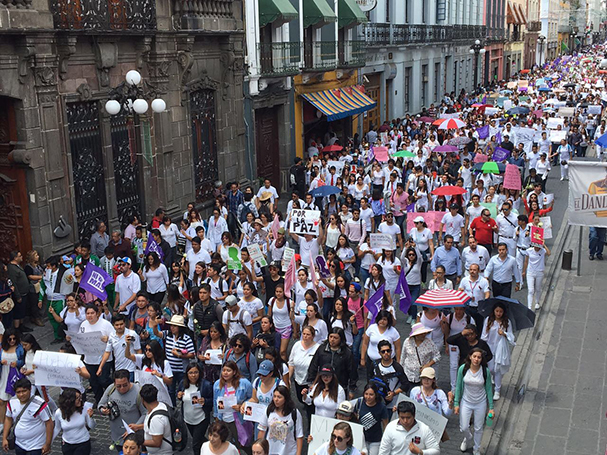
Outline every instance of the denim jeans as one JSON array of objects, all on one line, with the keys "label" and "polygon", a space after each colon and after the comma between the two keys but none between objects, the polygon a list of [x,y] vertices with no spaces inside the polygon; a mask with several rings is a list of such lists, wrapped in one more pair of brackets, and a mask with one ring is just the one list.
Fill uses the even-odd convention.
[{"label": "denim jeans", "polygon": [[411,305],[408,311],[408,315],[415,319],[417,315],[417,307],[414,303],[420,295],[421,287],[420,285],[408,285],[410,294],[411,294]]},{"label": "denim jeans", "polygon": [[176,397],[177,389],[179,386],[185,375],[185,373],[184,372],[180,372],[174,371],[171,385],[168,387],[170,396],[174,406],[176,406]]},{"label": "denim jeans", "polygon": [[602,255],[607,233],[607,228],[593,227],[589,227],[589,243],[590,255]]},{"label": "denim jeans", "polygon": [[362,329],[359,329],[357,335],[353,335],[353,355],[354,359],[358,365],[360,362],[361,357],[360,348],[362,340],[362,336],[364,332],[364,328],[360,328]]}]

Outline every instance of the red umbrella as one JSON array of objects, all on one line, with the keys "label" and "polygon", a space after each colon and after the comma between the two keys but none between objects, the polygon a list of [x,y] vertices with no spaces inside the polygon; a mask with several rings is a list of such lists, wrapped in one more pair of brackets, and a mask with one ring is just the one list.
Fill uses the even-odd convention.
[{"label": "red umbrella", "polygon": [[607,70],[599,70],[598,73],[601,74],[607,74]]},{"label": "red umbrella", "polygon": [[439,187],[432,191],[432,195],[443,196],[449,196],[465,194],[467,193],[467,189],[457,186],[447,185]]},{"label": "red umbrella", "polygon": [[465,292],[453,290],[435,289],[425,293],[416,300],[415,304],[428,307],[437,308],[462,307],[471,299]]},{"label": "red umbrella", "polygon": [[439,129],[458,129],[463,127],[467,124],[461,120],[457,118],[449,118],[451,119],[446,119],[446,121],[444,121],[439,125]]},{"label": "red umbrella", "polygon": [[442,124],[446,119],[442,118],[440,119],[438,119],[432,122],[432,125],[438,126]]},{"label": "red umbrella", "polygon": [[526,74],[530,72],[530,69],[524,69],[520,71],[522,74]]},{"label": "red umbrella", "polygon": [[334,144],[323,148],[322,151],[325,152],[330,152],[339,151],[343,150],[343,147],[339,145]]}]

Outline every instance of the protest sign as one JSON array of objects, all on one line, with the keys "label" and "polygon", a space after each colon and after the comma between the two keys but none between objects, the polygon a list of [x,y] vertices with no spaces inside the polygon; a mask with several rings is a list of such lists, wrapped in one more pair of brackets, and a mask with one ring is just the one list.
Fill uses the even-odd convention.
[{"label": "protest sign", "polygon": [[546,194],[544,197],[544,202],[543,200],[544,206],[545,207],[551,206],[549,205],[552,204],[554,200],[554,194],[550,193],[551,194]]},{"label": "protest sign", "polygon": [[602,106],[598,105],[589,105],[587,109],[588,114],[596,115],[600,115],[602,111]]},{"label": "protest sign", "polygon": [[[386,144],[389,143],[389,137],[388,132],[381,132],[380,135],[381,142],[382,144]],[[374,149],[377,150],[377,149],[378,148]]]},{"label": "protest sign", "polygon": [[[516,135],[517,142],[521,143],[521,142],[525,144],[525,146],[526,146],[533,143],[535,138],[536,130],[535,130],[531,128],[518,128]],[[518,146],[518,144],[514,145]]]},{"label": "protest sign", "polygon": [[[427,425],[434,435],[437,441],[440,441],[445,430],[448,419],[424,405],[419,403],[416,401],[411,399],[402,393],[398,395],[396,406],[397,404],[403,401],[407,401],[413,403],[416,409],[416,413],[415,418]],[[398,414],[394,412],[392,420],[398,419]]]},{"label": "protest sign", "polygon": [[247,247],[250,256],[260,267],[264,267],[268,265],[266,260],[260,247],[258,244],[249,244]]},{"label": "protest sign", "polygon": [[532,225],[530,229],[530,240],[531,246],[542,246],[544,243],[544,229],[539,227],[534,226]]},{"label": "protest sign", "polygon": [[504,100],[502,105],[505,111],[507,111],[511,109],[513,105],[512,101],[510,99],[506,99]]},{"label": "protest sign", "polygon": [[107,300],[108,297],[106,292],[105,287],[114,282],[113,278],[104,270],[91,262],[89,262],[86,267],[81,279],[79,287],[91,293],[102,300]]},{"label": "protest sign", "polygon": [[343,170],[345,166],[346,162],[344,161],[338,161],[330,160],[332,161],[327,161],[327,167],[330,171],[331,166],[336,168],[336,176],[340,177],[341,175],[342,177]]},{"label": "protest sign", "polygon": [[552,130],[556,130],[558,126],[559,125],[563,126],[564,124],[564,120],[563,118],[549,117],[547,123],[547,128]]},{"label": "protest sign", "polygon": [[377,161],[384,162],[388,161],[389,158],[388,153],[388,148],[384,146],[374,147],[375,159],[376,157]]},{"label": "protest sign", "polygon": [[320,225],[320,210],[291,209],[291,219],[290,232],[299,235],[311,235],[315,236],[319,235]]},{"label": "protest sign", "polygon": [[[545,240],[553,238],[552,225],[551,217],[549,216],[545,216],[547,217],[540,217],[540,224],[543,229],[543,239]],[[574,224],[571,221],[570,222],[570,224]]]},{"label": "protest sign", "polygon": [[496,147],[493,153],[492,160],[496,162],[501,162],[507,160],[510,156],[510,151],[504,148],[497,146],[499,147]]},{"label": "protest sign", "polygon": [[[312,413],[310,425],[310,434],[313,435],[313,439],[308,446],[308,455],[312,455],[325,443],[330,441],[332,431],[336,424],[345,422],[344,421],[332,418],[318,416]],[[363,446],[364,436],[364,429],[362,425],[356,423],[348,422],[352,430],[353,446],[360,451],[366,451],[366,447]]]},{"label": "protest sign", "polygon": [[142,386],[146,384],[150,384],[154,386],[158,391],[158,401],[167,404],[168,406],[172,406],[172,402],[170,397],[166,386],[160,378],[152,374],[151,372],[142,370],[135,370],[135,382],[137,382]]},{"label": "protest sign", "polygon": [[99,331],[82,333],[72,332],[68,332],[67,335],[70,336],[70,342],[78,354],[93,358],[96,357],[101,357],[105,351],[106,343],[102,341],[103,334]]},{"label": "protest sign", "polygon": [[550,141],[554,143],[560,143],[560,141],[565,139],[566,141],[566,136],[567,132],[563,130],[553,130],[551,131],[550,132]]},{"label": "protest sign", "polygon": [[494,115],[499,113],[499,109],[494,107],[489,107],[485,108],[485,115],[490,116]]},{"label": "protest sign", "polygon": [[76,370],[79,366],[80,362],[80,355],[38,350],[35,354],[33,363],[36,367],[34,371],[35,384],[42,386],[48,386],[67,387],[80,389],[81,385],[81,378]]},{"label": "protest sign", "polygon": [[560,107],[558,111],[558,116],[561,117],[571,117],[574,115],[575,109],[576,108],[570,107]]},{"label": "protest sign", "polygon": [[421,216],[424,220],[429,229],[433,232],[438,230],[438,226],[436,224],[436,217],[435,212],[407,212],[407,232],[411,232],[411,229],[415,228],[413,221],[416,217]]},{"label": "protest sign", "polygon": [[267,406],[265,405],[249,401],[248,400],[245,404],[243,420],[248,421],[257,422],[261,422],[265,418],[266,414]]},{"label": "protest sign", "polygon": [[222,357],[219,356],[223,354],[223,349],[207,349],[205,352],[205,356],[207,353],[210,357],[206,362],[211,365],[221,365],[222,363]]},{"label": "protest sign", "polygon": [[321,277],[321,278],[325,278],[327,279],[331,277],[331,274],[328,266],[324,257],[320,255],[315,258],[315,263]]},{"label": "protest sign", "polygon": [[291,248],[287,247],[285,247],[283,254],[283,256],[281,262],[281,267],[283,272],[286,272],[290,263],[291,259],[295,253],[295,250]]},{"label": "protest sign", "polygon": [[159,244],[155,241],[151,234],[148,238],[148,239],[146,247],[144,251],[146,258],[148,254],[154,252],[158,255],[161,261],[164,259],[164,253],[161,248]]},{"label": "protest sign", "polygon": [[483,163],[488,161],[489,157],[486,155],[482,153],[477,153],[474,157],[473,161],[475,162],[473,163]]},{"label": "protest sign", "polygon": [[228,259],[227,266],[229,270],[241,270],[242,268],[240,249],[232,246],[228,248],[228,255],[229,255]]},{"label": "protest sign", "polygon": [[520,172],[519,168],[515,165],[511,164],[507,164],[504,177],[503,187],[506,189],[521,190],[521,185],[522,187]]},{"label": "protest sign", "polygon": [[231,396],[223,396],[217,398],[217,407],[219,412],[225,414],[230,414],[236,411],[231,407],[237,405],[237,397],[234,395]]},{"label": "protest sign", "polygon": [[385,249],[388,250],[393,250],[396,248],[394,238],[395,237],[389,234],[384,234],[378,233],[374,234],[369,234],[370,240],[370,245],[371,249],[378,251]]}]

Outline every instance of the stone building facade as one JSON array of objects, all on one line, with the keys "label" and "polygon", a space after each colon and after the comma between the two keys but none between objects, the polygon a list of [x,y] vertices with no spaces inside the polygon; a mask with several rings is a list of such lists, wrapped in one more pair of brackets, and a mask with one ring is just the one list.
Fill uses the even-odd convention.
[{"label": "stone building facade", "polygon": [[[76,242],[91,235],[96,220],[105,220],[111,228],[124,226],[129,215],[136,214],[148,222],[159,206],[179,217],[188,202],[194,201],[202,208],[210,206],[215,181],[245,181],[243,98],[243,42],[242,3],[238,0],[56,0],[0,0],[0,259],[5,259],[10,250],[36,248],[45,256],[70,250]],[[166,112],[135,115],[121,95],[125,90],[125,74],[132,69],[140,71],[143,80],[139,87],[147,101],[161,97],[167,104]],[[103,109],[107,100],[112,98],[124,103],[119,114],[111,116]]]}]

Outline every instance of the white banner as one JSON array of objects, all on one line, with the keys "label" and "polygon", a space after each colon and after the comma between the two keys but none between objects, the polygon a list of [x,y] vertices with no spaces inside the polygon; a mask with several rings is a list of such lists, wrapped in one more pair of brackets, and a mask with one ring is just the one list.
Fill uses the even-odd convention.
[{"label": "white banner", "polygon": [[383,234],[379,233],[373,234],[373,233],[369,235],[370,237],[370,248],[376,251],[380,251],[384,249],[389,250],[395,250],[396,248],[395,241],[393,236],[389,234]]},{"label": "white banner", "polygon": [[[536,132],[534,129],[530,128],[519,128],[516,133],[516,138],[519,143],[521,142],[525,144],[525,148],[527,145],[532,144],[534,141],[535,136]],[[519,144],[515,144],[516,147]]]},{"label": "white banner", "polygon": [[290,232],[294,234],[303,235],[309,234],[315,236],[319,235],[320,221],[320,211],[314,210],[296,209],[292,209],[291,213]]},{"label": "white banner", "polygon": [[80,362],[80,355],[38,350],[35,354],[33,364],[35,365],[34,376],[36,384],[42,386],[46,386],[69,387],[79,389],[81,388],[81,382],[79,374],[76,370],[79,366]]},{"label": "white banner", "polygon": [[106,343],[102,341],[103,334],[99,331],[94,332],[80,333],[68,332],[67,335],[70,336],[70,342],[78,354],[92,358],[101,357],[105,351]]},{"label": "white banner", "polygon": [[572,117],[574,116],[575,108],[573,107],[560,107],[558,111],[558,116],[561,117]]},{"label": "white banner", "polygon": [[589,162],[569,161],[569,204],[568,208],[569,218],[569,224],[574,225],[600,227],[607,227],[607,163],[597,162]]},{"label": "white banner", "polygon": [[553,130],[550,132],[550,136],[549,138],[551,142],[556,143],[560,143],[560,141],[564,139],[566,140],[566,136],[567,132],[564,130]]},{"label": "white banner", "polygon": [[[313,455],[324,443],[329,442],[334,426],[338,423],[342,423],[345,421],[311,414],[310,433],[313,437],[313,439],[308,446],[308,455]],[[350,426],[352,430],[353,446],[362,452],[366,451],[366,447],[363,446],[364,436],[362,424],[347,422]]]},{"label": "white banner", "polygon": [[556,130],[558,126],[559,125],[564,126],[564,118],[550,117],[547,122],[547,128],[552,130]]},{"label": "white banner", "polygon": [[[433,433],[438,442],[440,441],[446,427],[448,419],[442,415],[430,409],[423,404],[418,403],[401,393],[398,396],[396,405],[404,400],[415,404],[416,410],[416,419],[426,424]],[[396,411],[393,415],[392,420],[398,419],[398,414]]]},{"label": "white banner", "polygon": [[327,169],[329,169],[329,172],[331,167],[335,167],[336,169],[336,177],[341,177],[346,163],[345,161],[336,161],[330,160],[332,161],[327,161]]},{"label": "white banner", "polygon": [[159,402],[163,402],[169,406],[172,406],[172,401],[168,392],[168,390],[162,379],[154,375],[150,372],[141,370],[135,370],[135,382],[139,383],[142,386],[146,384],[150,384],[154,386],[158,391],[157,398]]}]

